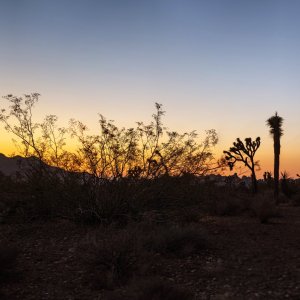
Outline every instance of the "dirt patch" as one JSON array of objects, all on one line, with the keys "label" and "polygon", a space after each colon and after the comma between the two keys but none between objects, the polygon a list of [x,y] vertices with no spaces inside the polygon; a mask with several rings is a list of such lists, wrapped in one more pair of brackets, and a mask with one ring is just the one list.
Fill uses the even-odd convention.
[{"label": "dirt patch", "polygon": [[[300,299],[300,207],[281,207],[281,217],[271,219],[268,224],[261,224],[257,219],[246,216],[240,217],[202,217],[197,224],[199,230],[207,232],[209,239],[207,248],[189,256],[183,257],[166,256],[157,254],[154,260],[153,268],[157,270],[157,274],[162,280],[187,289],[192,292],[196,299]],[[78,225],[66,220],[58,219],[50,222],[35,222],[24,224],[0,224],[0,238],[2,243],[19,250],[15,268],[16,276],[7,281],[1,282],[2,295],[7,299],[82,299],[104,299],[108,291],[95,288],[90,279],[86,265],[86,258],[82,250],[83,240],[101,228]],[[118,288],[126,291],[129,284]],[[87,248],[86,255],[90,252]]]}]

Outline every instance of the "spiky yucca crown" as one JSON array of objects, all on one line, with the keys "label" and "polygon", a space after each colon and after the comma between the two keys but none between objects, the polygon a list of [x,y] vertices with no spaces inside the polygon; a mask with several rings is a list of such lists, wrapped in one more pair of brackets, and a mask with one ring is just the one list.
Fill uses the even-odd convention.
[{"label": "spiky yucca crown", "polygon": [[267,120],[267,124],[270,128],[270,133],[271,135],[278,134],[281,136],[283,135],[283,131],[282,127],[283,121],[284,119],[282,117],[278,116],[277,112],[275,112],[275,115],[271,117]]}]

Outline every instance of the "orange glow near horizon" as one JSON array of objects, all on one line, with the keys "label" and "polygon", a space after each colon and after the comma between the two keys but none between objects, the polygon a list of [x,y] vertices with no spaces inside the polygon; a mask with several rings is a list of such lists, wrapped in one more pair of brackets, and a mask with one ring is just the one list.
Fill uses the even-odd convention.
[{"label": "orange glow near horizon", "polygon": [[[257,178],[262,178],[265,171],[270,171],[273,175],[273,146],[271,137],[267,137],[270,139],[265,142],[267,143],[262,143],[261,149],[258,149],[256,157],[256,160],[260,161],[260,170],[257,171]],[[291,178],[296,178],[296,174],[300,172],[297,166],[294,162],[298,160],[298,155],[295,150],[293,153],[290,149],[285,149],[286,145],[282,145],[282,148],[280,160],[280,168],[281,172],[286,171]],[[7,156],[16,155],[20,154],[12,141],[12,136],[6,132],[5,132],[3,128],[0,131],[2,142],[0,148],[0,152]],[[248,170],[241,164],[239,164],[231,171],[226,168],[223,175],[232,175],[236,173],[240,176],[244,175],[249,176],[250,174]],[[218,143],[214,150],[216,160],[223,155],[223,150],[227,150],[233,144],[226,145]],[[66,148],[68,151],[75,152],[78,144],[74,139],[69,139],[65,142],[67,142]]]},{"label": "orange glow near horizon", "polygon": [[[222,122],[213,118],[209,118],[204,124],[203,120],[189,120],[189,122],[175,111],[173,107],[168,108],[163,106],[163,110],[168,111],[163,118],[163,125],[172,125],[167,129],[178,131],[179,133],[188,132],[200,126],[203,127],[214,128],[215,122],[219,137],[219,142],[214,149],[215,157],[218,160],[223,154],[223,150],[229,150],[238,135],[243,141],[245,137],[252,137],[254,140],[263,129],[263,135],[259,135],[261,138],[261,145],[257,152],[255,159],[260,162],[260,170],[257,171],[257,177],[262,178],[264,171],[270,171],[273,175],[273,141],[263,120],[253,124],[246,120],[240,120],[241,116],[237,116],[235,122],[242,124],[237,127],[232,124],[224,122],[226,115]],[[294,128],[295,124],[291,122],[286,124],[284,120],[284,134],[281,141],[280,172],[286,171],[290,176],[295,178],[296,174],[300,172],[298,149],[298,136]],[[0,152],[8,156],[18,154],[18,150],[12,141],[13,136],[5,131],[1,123],[0,132],[2,142],[0,146]],[[82,120],[79,116],[85,116],[82,122],[90,128],[89,134],[95,134],[99,133],[99,125],[96,111],[88,110],[89,114],[81,113],[83,114],[75,113],[75,118]],[[40,101],[34,109],[34,120],[39,123],[44,119],[45,115],[49,114],[49,102]],[[121,118],[122,124],[120,125],[117,118],[115,123],[119,128],[124,126],[128,128],[136,126],[135,121],[140,121],[140,117],[134,120],[128,121],[129,116],[124,113],[120,115],[120,110],[116,110],[116,116]],[[251,174],[245,167],[244,169],[242,164],[238,164],[232,171],[225,169],[224,174],[231,175],[236,173],[240,176]],[[63,121],[58,115],[58,126],[66,127],[68,123],[64,121],[71,118],[73,111],[68,111],[68,114],[64,110],[60,111],[64,118]],[[71,152],[76,152],[77,144],[75,139],[68,138],[66,149]],[[147,118],[145,122],[147,124],[152,121],[151,115],[154,111],[153,103],[151,104],[152,110],[146,114],[143,110],[143,114]],[[204,136],[204,129],[201,133],[198,129],[199,139],[199,143]],[[50,114],[55,114],[55,109],[59,109],[55,107],[50,110]],[[191,114],[191,110],[187,113]],[[105,117],[109,118],[104,114]]]}]

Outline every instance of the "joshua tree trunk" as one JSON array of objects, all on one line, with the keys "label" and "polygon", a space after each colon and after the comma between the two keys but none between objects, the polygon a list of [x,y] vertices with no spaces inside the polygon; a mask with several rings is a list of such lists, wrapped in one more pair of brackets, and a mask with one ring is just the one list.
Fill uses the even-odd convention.
[{"label": "joshua tree trunk", "polygon": [[256,177],[255,170],[252,170],[251,178],[252,180],[252,191],[255,195],[256,194],[258,189],[257,186],[257,181]]},{"label": "joshua tree trunk", "polygon": [[279,174],[280,156],[280,136],[278,132],[277,132],[275,133],[274,134],[274,198],[276,202],[276,204],[278,204],[279,188]]},{"label": "joshua tree trunk", "polygon": [[270,133],[273,137],[274,145],[274,199],[276,203],[277,205],[278,203],[279,189],[279,171],[280,151],[280,137],[282,136],[283,132],[282,128],[283,118],[279,117],[276,112],[274,116],[270,117],[267,121],[267,124],[270,128]]}]

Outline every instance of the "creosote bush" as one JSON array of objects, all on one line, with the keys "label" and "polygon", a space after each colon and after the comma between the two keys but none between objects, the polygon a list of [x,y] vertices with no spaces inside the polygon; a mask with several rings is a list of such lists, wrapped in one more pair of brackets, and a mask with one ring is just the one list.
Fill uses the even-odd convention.
[{"label": "creosote bush", "polygon": [[[114,122],[99,114],[99,134],[90,135],[87,126],[81,122],[72,119],[68,128],[57,127],[58,118],[54,115],[47,115],[42,122],[35,122],[33,112],[40,96],[37,92],[22,97],[10,95],[3,97],[9,106],[0,109],[0,120],[7,132],[12,134],[16,140],[19,151],[24,157],[37,157],[36,169],[43,175],[44,164],[70,171],[83,171],[93,176],[96,184],[98,179],[118,179],[126,177],[135,179],[140,178],[149,179],[158,178],[165,175],[177,176],[187,173],[198,175],[202,175],[219,167],[218,162],[214,158],[212,150],[219,140],[216,131],[212,129],[206,131],[206,135],[202,143],[197,140],[198,136],[195,131],[181,134],[177,132],[167,130],[163,125],[162,119],[165,113],[162,109],[162,104],[155,103],[156,112],[152,115],[153,119],[148,125],[138,121],[136,128],[119,128]],[[67,137],[77,140],[77,148],[75,152],[70,152],[66,150]]]},{"label": "creosote bush", "polygon": [[[138,290],[142,285],[138,278],[147,278],[160,273],[158,261],[159,257],[170,258],[174,257],[182,259],[189,256],[205,251],[208,246],[208,241],[207,234],[197,226],[185,226],[181,227],[169,224],[162,226],[158,225],[149,227],[135,224],[131,224],[124,229],[118,229],[114,227],[102,227],[102,229],[93,235],[88,237],[86,241],[81,247],[83,255],[86,259],[88,276],[94,287],[109,290],[113,290],[125,285],[131,289],[133,284],[138,283]],[[173,289],[168,286],[158,286],[155,283],[151,288],[158,290],[170,289],[170,294]],[[149,287],[150,281],[147,281],[147,290]]]},{"label": "creosote bush", "polygon": [[143,256],[143,252],[141,246],[134,233],[124,230],[117,231],[111,228],[105,230],[105,232],[97,235],[89,240],[87,245],[89,253],[89,273],[91,274],[95,287],[107,289],[112,289],[117,286],[125,283],[132,277],[134,273],[138,271],[141,265],[141,261]]},{"label": "creosote bush", "polygon": [[[117,219],[139,219],[141,214],[150,209],[163,209],[178,205],[184,206],[181,196],[185,197],[186,202],[197,200],[194,193],[179,195],[180,189],[173,189],[175,180],[169,178],[205,175],[219,168],[221,163],[214,158],[213,149],[219,140],[215,129],[207,130],[203,140],[199,141],[195,131],[182,133],[167,130],[163,124],[164,111],[161,104],[155,103],[155,111],[149,124],[138,122],[135,128],[125,128],[116,126],[114,121],[108,120],[103,116],[99,114],[99,132],[91,135],[86,125],[79,121],[75,120],[70,121],[68,128],[58,127],[58,118],[54,115],[47,115],[41,123],[34,120],[34,109],[40,97],[37,92],[20,97],[9,95],[3,97],[7,105],[0,105],[0,120],[7,132],[15,138],[18,152],[30,162],[26,168],[20,168],[21,181],[27,186],[23,197],[27,200],[21,211],[31,219],[62,216],[90,223],[98,222],[109,224]],[[67,143],[72,137],[75,142],[77,148],[73,152],[67,151]]]},{"label": "creosote bush", "polygon": [[207,249],[208,243],[207,238],[207,234],[197,226],[188,225],[179,227],[174,225],[164,226],[158,227],[150,233],[148,237],[145,241],[145,246],[147,250],[165,255],[166,256],[185,257]]},{"label": "creosote bush", "polygon": [[239,215],[248,210],[252,201],[254,197],[250,195],[238,193],[239,192],[232,193],[226,192],[216,191],[210,195],[209,212],[214,215],[221,216],[232,216]]},{"label": "creosote bush", "polygon": [[273,197],[274,196],[269,193],[263,193],[265,194],[260,194],[256,196],[253,200],[252,205],[252,212],[253,210],[255,216],[259,219],[261,223],[268,223],[270,219],[271,218],[280,216],[280,214]]}]

